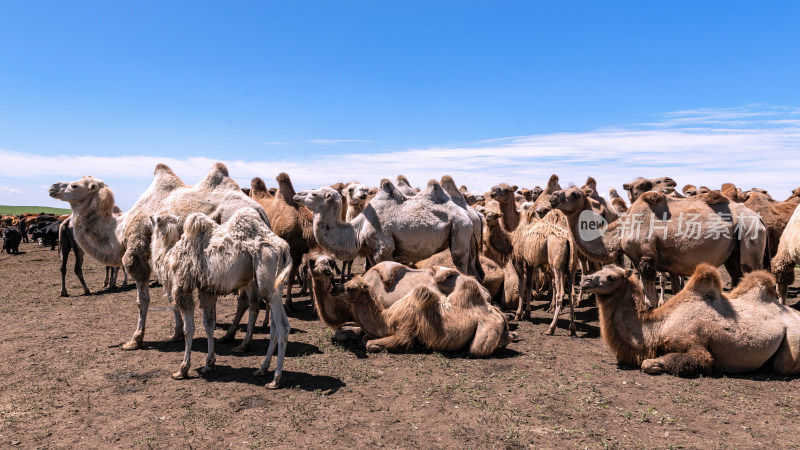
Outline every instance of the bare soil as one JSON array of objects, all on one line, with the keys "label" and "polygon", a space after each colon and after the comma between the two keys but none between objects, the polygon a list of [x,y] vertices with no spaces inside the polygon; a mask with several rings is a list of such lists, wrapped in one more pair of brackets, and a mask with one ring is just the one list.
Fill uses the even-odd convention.
[{"label": "bare soil", "polygon": [[[487,360],[468,359],[464,353],[443,354],[421,350],[408,354],[366,354],[361,346],[332,344],[332,332],[317,320],[307,297],[295,299],[300,312],[290,315],[292,329],[281,390],[266,390],[269,379],[252,375],[264,357],[269,337],[260,328],[250,354],[232,354],[234,344],[218,344],[217,371],[177,382],[168,376],[180,366],[183,344],[166,342],[172,331],[173,315],[160,287],[153,288],[144,349],[126,353],[119,345],[129,339],[136,324],[135,288],[101,292],[104,268],[88,258],[84,271],[93,295],[84,296],[70,268],[68,288],[73,297],[61,298],[58,252],[24,243],[21,256],[0,254],[0,447],[269,447],[314,447],[487,448],[491,447],[646,448],[799,447],[800,380],[763,371],[742,376],[682,377],[645,375],[634,367],[619,366],[600,338],[595,307],[579,308],[578,338],[567,337],[565,316],[555,337],[544,336],[549,321],[544,302],[537,302],[533,320],[514,324],[522,339]],[[219,300],[217,338],[221,337],[234,315],[235,299],[226,297]],[[202,366],[207,344],[199,324],[193,352],[193,367]]]}]

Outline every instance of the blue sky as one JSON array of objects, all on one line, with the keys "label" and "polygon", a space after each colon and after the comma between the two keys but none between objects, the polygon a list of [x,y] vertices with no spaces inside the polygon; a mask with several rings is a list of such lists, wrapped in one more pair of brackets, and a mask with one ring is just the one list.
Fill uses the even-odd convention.
[{"label": "blue sky", "polygon": [[[797,173],[800,90],[800,4],[793,2],[647,2],[487,1],[107,2],[0,2],[0,161],[22,161],[22,166],[0,168],[0,204],[58,205],[47,197],[42,186],[90,173],[111,183],[123,208],[129,207],[148,183],[154,160],[165,159],[192,184],[208,161],[223,160],[241,169],[230,173],[245,185],[254,174],[269,179],[286,169],[300,188],[354,178],[373,183],[405,171],[417,185],[451,171],[478,192],[501,180],[528,186],[544,183],[553,171],[579,184],[587,174],[595,176],[604,190],[638,176],[671,176],[681,183],[710,184],[725,176],[743,186],[763,186],[782,195],[800,184]],[[662,159],[629,162],[648,150]],[[705,163],[687,165],[702,151]],[[503,153],[517,156],[504,162]],[[781,161],[773,171],[768,163]]]}]

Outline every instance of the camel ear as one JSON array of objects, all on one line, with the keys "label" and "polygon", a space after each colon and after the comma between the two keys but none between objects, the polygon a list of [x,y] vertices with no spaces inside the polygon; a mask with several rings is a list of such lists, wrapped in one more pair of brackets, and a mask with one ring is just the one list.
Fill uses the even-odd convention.
[{"label": "camel ear", "polygon": [[626,183],[627,184],[623,184],[623,189],[626,190],[631,190],[631,185]]},{"label": "camel ear", "polygon": [[591,197],[594,191],[590,188],[587,187],[583,189],[583,190],[587,197]]},{"label": "camel ear", "polygon": [[513,185],[512,187],[512,191],[516,191],[518,190],[518,186],[517,185]]},{"label": "camel ear", "polygon": [[89,188],[92,191],[96,190],[98,186],[97,183],[90,183]]}]

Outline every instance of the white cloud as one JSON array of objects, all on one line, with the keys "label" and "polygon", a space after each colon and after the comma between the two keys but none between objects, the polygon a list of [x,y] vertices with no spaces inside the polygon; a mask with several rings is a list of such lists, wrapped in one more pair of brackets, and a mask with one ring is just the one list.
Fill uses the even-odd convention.
[{"label": "white cloud", "polygon": [[[602,194],[636,177],[672,176],[681,185],[689,183],[717,188],[724,182],[732,182],[745,189],[756,186],[764,188],[782,200],[800,183],[800,111],[796,109],[747,107],[739,109],[708,109],[667,114],[656,124],[637,124],[578,133],[556,133],[493,139],[469,145],[434,147],[368,154],[351,153],[316,155],[304,160],[299,159],[263,161],[223,160],[232,176],[245,187],[253,176],[261,176],[270,186],[278,172],[289,172],[297,190],[342,181],[358,180],[376,186],[382,178],[391,178],[403,172],[416,185],[422,186],[429,179],[448,174],[474,191],[481,192],[502,181],[523,186],[544,185],[551,174],[559,174],[563,186],[570,182],[582,185],[588,175],[596,177]],[[35,181],[34,188],[44,182],[71,180],[89,173],[105,180],[114,188],[120,207],[128,208],[148,184],[156,163],[166,163],[190,184],[202,178],[217,159],[201,157],[183,159],[145,156],[47,156],[0,150],[0,177]],[[42,205],[46,198],[29,200]]]},{"label": "white cloud", "polygon": [[327,145],[335,145],[343,143],[365,143],[372,142],[371,140],[357,139],[312,139],[307,142],[318,144]]},{"label": "white cloud", "polygon": [[23,194],[23,191],[19,189],[7,186],[0,186],[0,192],[8,194],[19,195]]}]

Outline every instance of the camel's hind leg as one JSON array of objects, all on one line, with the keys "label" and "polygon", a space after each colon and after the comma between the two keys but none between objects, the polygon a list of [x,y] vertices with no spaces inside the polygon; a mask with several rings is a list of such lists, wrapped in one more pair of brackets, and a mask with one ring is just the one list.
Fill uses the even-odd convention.
[{"label": "camel's hind leg", "polygon": [[194,320],[194,299],[191,291],[187,292],[179,292],[175,300],[177,306],[180,310],[183,317],[185,344],[184,358],[179,371],[172,374],[172,378],[176,380],[186,378],[191,364],[191,355],[193,338],[195,329]]},{"label": "camel's hind leg", "polygon": [[713,358],[709,351],[705,348],[700,346],[694,346],[689,348],[684,352],[676,353],[668,353],[658,358],[644,360],[641,365],[642,371],[649,374],[656,374],[665,372],[680,376],[687,376],[699,374],[711,374],[713,363]]},{"label": "camel's hind leg", "polygon": [[[261,298],[258,293],[257,287],[255,282],[251,281],[245,289],[246,292],[245,297],[248,301],[249,309],[249,314],[246,333],[242,343],[238,346],[231,349],[231,351],[239,353],[245,352],[249,350],[251,345],[257,319],[260,309]],[[269,307],[266,312],[267,319],[270,314]]]},{"label": "camel's hind leg", "polygon": [[773,362],[773,370],[778,374],[787,376],[792,375],[797,375],[800,371],[800,326],[789,326],[783,340],[774,357]]},{"label": "camel's hind leg", "polygon": [[202,374],[210,372],[214,370],[215,362],[215,346],[214,333],[216,322],[216,303],[217,299],[216,295],[200,292],[198,296],[203,312],[203,324],[206,335],[208,348],[207,353],[206,364],[198,371]]},{"label": "camel's hind leg", "polygon": [[84,259],[84,252],[78,247],[76,246],[72,249],[75,255],[75,259],[74,272],[81,284],[84,291],[84,295],[89,295],[90,291],[85,281],[82,270],[82,267]]},{"label": "camel's hind leg", "polygon": [[277,360],[273,380],[266,387],[270,389],[279,388],[290,329],[290,324],[282,302],[282,286],[275,287],[274,266],[255,259],[254,264],[256,279],[256,286],[259,294],[263,297],[269,299],[270,335],[270,341],[265,359],[254,375],[264,376],[268,370],[273,354],[277,347]]},{"label": "camel's hind leg", "polygon": [[68,297],[69,295],[65,285],[66,273],[67,272],[66,267],[68,260],[70,249],[68,239],[62,239],[61,244],[61,265],[60,269],[61,275],[62,287],[60,297]]},{"label": "camel's hind leg", "polygon": [[[289,274],[286,288],[285,301],[285,306],[288,311],[294,312],[295,310],[292,297],[292,289],[294,282],[296,276],[301,262],[301,258],[293,258],[292,263],[291,270]],[[266,317],[265,320],[266,323]]]},{"label": "camel's hind leg", "polygon": [[144,280],[136,280],[137,292],[137,303],[139,311],[139,317],[136,330],[131,340],[126,343],[122,346],[122,349],[127,350],[133,350],[141,348],[143,344],[143,339],[146,326],[146,318],[150,302],[149,283],[149,279]]},{"label": "camel's hind leg", "polygon": [[534,268],[526,263],[522,262],[520,263],[512,263],[518,278],[518,290],[519,300],[514,320],[524,320],[523,309],[525,309],[528,320],[530,317],[531,287],[533,283]]}]

